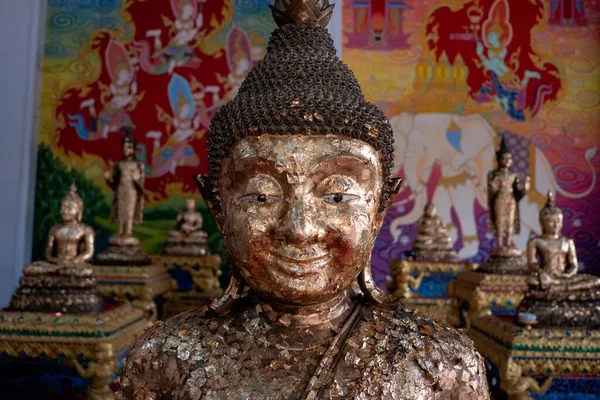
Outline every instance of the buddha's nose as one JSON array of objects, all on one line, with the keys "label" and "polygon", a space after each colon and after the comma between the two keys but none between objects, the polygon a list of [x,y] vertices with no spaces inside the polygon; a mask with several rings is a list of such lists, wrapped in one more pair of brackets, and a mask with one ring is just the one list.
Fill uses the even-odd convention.
[{"label": "buddha's nose", "polygon": [[317,199],[311,196],[302,195],[298,195],[291,200],[278,228],[277,232],[282,240],[285,240],[291,243],[308,243],[317,241],[320,238],[323,231],[319,226],[318,222]]}]

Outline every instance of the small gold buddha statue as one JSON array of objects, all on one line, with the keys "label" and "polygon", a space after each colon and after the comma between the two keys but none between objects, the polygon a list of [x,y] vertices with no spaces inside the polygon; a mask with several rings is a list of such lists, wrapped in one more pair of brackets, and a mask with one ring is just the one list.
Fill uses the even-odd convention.
[{"label": "small gold buddha statue", "polygon": [[107,249],[96,256],[94,260],[94,264],[105,265],[148,265],[152,261],[139,247],[140,242],[139,238],[133,236],[132,230],[134,225],[141,224],[143,215],[144,201],[143,191],[145,172],[143,163],[137,160],[135,155],[136,143],[131,131],[128,130],[122,141],[122,148],[123,158],[115,163],[111,171],[106,171],[105,176],[106,181],[114,193],[111,215],[111,221],[118,223],[118,232],[109,238],[109,245]]},{"label": "small gold buddha statue", "polygon": [[24,275],[20,280],[20,287],[11,298],[10,309],[22,311],[73,313],[93,313],[100,312],[102,308],[102,301],[96,294],[96,280],[92,275],[94,270],[87,262],[92,257],[94,249],[94,232],[91,227],[81,222],[83,211],[83,201],[77,193],[76,185],[72,185],[68,193],[61,201],[61,216],[64,222],[55,226],[49,232],[45,254],[47,261],[37,261],[26,266],[23,271]]},{"label": "small gold buddha statue", "polygon": [[333,9],[328,0],[277,0],[271,8],[279,27],[271,35],[266,57],[249,72],[235,98],[221,108],[213,119],[207,141],[209,177],[196,176],[198,186],[221,231],[232,269],[232,278],[227,291],[210,305],[177,315],[148,329],[131,347],[122,371],[117,399],[345,399],[420,398],[489,399],[484,364],[469,339],[456,330],[408,310],[377,288],[370,272],[371,253],[386,212],[399,187],[399,180],[391,177],[393,162],[393,131],[383,112],[366,100],[352,72],[338,58],[326,25]]},{"label": "small gold buddha statue", "polygon": [[413,256],[415,260],[432,261],[456,261],[457,255],[453,248],[453,244],[451,239],[447,232],[441,217],[437,213],[437,209],[433,203],[428,203],[424,208],[424,214],[417,222],[417,229],[418,233],[415,239],[412,250]]},{"label": "small gold buddha statue", "polygon": [[600,328],[600,277],[578,273],[578,264],[575,245],[572,239],[562,236],[563,216],[561,209],[556,206],[553,194],[549,192],[547,198],[547,202],[540,212],[540,224],[542,228],[542,235],[529,240],[527,248],[527,259],[529,267],[533,274],[530,280],[530,289],[525,298],[520,304],[518,317],[524,320],[535,315],[534,322],[546,326],[585,326],[591,328]]},{"label": "small gold buddha statue", "polygon": [[514,248],[512,242],[513,235],[520,233],[520,219],[518,203],[530,189],[530,178],[526,176],[524,184],[520,184],[519,175],[510,170],[513,162],[512,153],[503,135],[499,149],[496,153],[498,168],[489,172],[487,177],[488,185],[488,230],[496,235],[496,246],[490,250],[490,259],[480,266],[479,271],[490,273],[499,273],[522,274],[526,273],[526,265],[522,257],[521,250]]},{"label": "small gold buddha statue", "polygon": [[167,255],[190,256],[204,256],[208,254],[207,239],[207,233],[202,230],[203,221],[201,213],[196,210],[196,201],[192,198],[186,199],[186,208],[178,213],[177,218],[177,226],[175,230],[169,231],[168,235],[167,244],[162,252]]}]

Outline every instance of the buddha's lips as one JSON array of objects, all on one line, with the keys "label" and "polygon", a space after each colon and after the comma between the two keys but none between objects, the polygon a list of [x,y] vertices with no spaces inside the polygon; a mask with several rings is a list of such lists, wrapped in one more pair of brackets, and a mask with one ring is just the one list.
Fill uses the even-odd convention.
[{"label": "buddha's lips", "polygon": [[293,258],[282,254],[277,252],[272,252],[273,256],[282,260],[289,263],[308,264],[321,260],[326,257],[327,257],[327,253],[325,253],[316,257],[297,259],[299,258]]},{"label": "buddha's lips", "polygon": [[295,277],[300,277],[308,275],[318,274],[323,271],[323,266],[329,262],[330,258],[328,254],[323,255],[315,258],[305,259],[294,259],[275,253],[271,253],[271,260],[270,264],[277,270],[286,274],[292,275]]}]

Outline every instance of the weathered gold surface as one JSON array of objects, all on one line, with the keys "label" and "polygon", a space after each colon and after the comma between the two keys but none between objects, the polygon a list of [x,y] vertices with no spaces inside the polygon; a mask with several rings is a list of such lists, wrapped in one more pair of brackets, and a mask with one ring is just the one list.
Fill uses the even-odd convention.
[{"label": "weathered gold surface", "polygon": [[168,232],[167,244],[162,253],[166,255],[185,256],[204,256],[208,254],[207,239],[207,233],[202,230],[202,226],[203,222],[201,213],[196,210],[196,203],[194,199],[190,198],[186,200],[186,208],[178,213],[176,221],[177,225],[176,229]]},{"label": "weathered gold surface", "polygon": [[284,25],[273,32],[265,59],[250,72],[235,99],[221,108],[213,119],[208,139],[209,177],[197,177],[199,188],[222,233],[232,269],[232,279],[226,293],[206,307],[176,316],[159,326],[154,326],[134,344],[121,377],[120,398],[211,399],[269,398],[274,399],[323,399],[439,398],[488,399],[483,362],[465,336],[443,324],[409,312],[375,286],[370,270],[371,252],[386,211],[399,187],[399,181],[391,177],[393,142],[391,126],[381,111],[366,101],[353,75],[339,60],[328,32],[317,24],[330,13],[327,0],[281,1],[276,2],[275,19]]},{"label": "weathered gold surface", "polygon": [[448,318],[448,322],[457,327],[461,327],[470,324],[470,317],[486,309],[508,314],[516,312],[516,308],[522,300],[528,289],[528,275],[506,275],[485,273],[478,271],[468,271],[460,273],[449,289],[449,296],[454,299]]},{"label": "weathered gold surface", "polygon": [[[566,330],[562,328],[534,328],[525,329],[507,320],[496,316],[489,315],[474,318],[468,333],[475,343],[477,349],[489,360],[498,367],[500,374],[500,387],[510,395],[509,399],[529,399],[528,390],[538,393],[544,392],[550,385],[552,377],[565,377],[600,378],[600,330],[580,329]],[[547,378],[541,386],[531,377],[547,376]]]},{"label": "weathered gold surface", "polygon": [[529,279],[530,289],[519,309],[520,312],[535,315],[537,323],[548,326],[582,326],[590,328],[600,328],[600,278],[590,275],[578,274],[578,265],[575,245],[572,239],[560,235],[563,224],[563,213],[556,205],[552,193],[549,191],[547,204],[540,212],[540,224],[542,228],[542,236],[530,239],[528,243],[527,254],[528,265],[534,275]]},{"label": "weathered gold surface", "polygon": [[417,221],[417,229],[418,233],[415,239],[412,250],[414,259],[420,261],[452,261],[457,259],[457,255],[453,248],[453,243],[445,228],[444,223],[437,213],[437,209],[433,203],[429,203],[425,206],[423,216]]},{"label": "weathered gold surface", "polygon": [[514,274],[526,271],[526,266],[522,258],[521,251],[513,248],[512,239],[514,234],[520,233],[520,220],[518,203],[530,189],[530,178],[526,177],[523,186],[520,182],[518,175],[510,170],[513,162],[511,151],[503,136],[499,150],[496,153],[498,168],[488,173],[488,209],[489,213],[488,228],[496,237],[496,246],[491,252],[489,260],[480,266],[480,270],[492,273],[505,273]]},{"label": "weathered gold surface", "polygon": [[[91,377],[88,398],[107,400],[112,398],[112,394],[108,386],[114,373],[118,371],[118,354],[127,347],[147,326],[147,322],[142,313],[128,305],[122,305],[115,309],[92,316],[72,314],[59,316],[55,313],[43,313],[0,311],[0,353],[16,358],[24,356],[30,358],[38,358],[42,356],[58,359],[66,359],[64,364],[74,366],[84,378]],[[77,367],[80,360],[90,361],[87,368]]]},{"label": "weathered gold surface", "polygon": [[412,297],[413,298],[408,298],[402,301],[402,304],[408,309],[415,310],[434,320],[445,322],[448,321],[448,314],[451,309],[454,300],[450,298],[434,298]]},{"label": "weathered gold surface", "polygon": [[[397,311],[379,311],[366,304],[359,309],[353,301],[343,313],[328,320],[321,317],[312,324],[303,325],[290,314],[277,312],[263,303],[249,300],[233,314],[221,317],[208,317],[203,309],[181,314],[153,327],[139,339],[138,343],[129,353],[121,379],[120,399],[132,398],[134,393],[142,398],[157,396],[168,388],[165,398],[173,399],[240,398],[302,399],[380,399],[395,396],[402,399],[433,398],[487,399],[487,387],[483,365],[468,340],[458,332],[400,307]],[[321,367],[331,370],[331,363],[338,363],[333,376],[325,374],[315,376],[314,385],[310,384],[313,373]],[[351,330],[342,323],[348,321],[357,324]],[[350,335],[343,342],[336,331]]]},{"label": "weathered gold surface", "polygon": [[66,196],[62,199],[61,208],[62,223],[53,227],[49,232],[45,254],[47,261],[36,261],[24,267],[19,289],[13,294],[9,309],[17,311],[58,312],[79,313],[98,313],[103,307],[100,299],[96,294],[96,281],[92,274],[92,268],[87,262],[92,256],[94,249],[94,232],[92,228],[81,222],[84,204],[82,200],[77,193],[77,188],[73,184]]}]

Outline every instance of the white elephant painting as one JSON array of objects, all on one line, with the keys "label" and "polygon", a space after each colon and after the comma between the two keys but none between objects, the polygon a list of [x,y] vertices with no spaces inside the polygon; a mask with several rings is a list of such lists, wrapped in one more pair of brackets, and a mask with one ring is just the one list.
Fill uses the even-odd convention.
[{"label": "white elephant painting", "polygon": [[[397,175],[403,169],[405,181],[403,191],[410,190],[410,196],[401,195],[395,205],[400,212],[390,223],[390,232],[394,242],[406,243],[406,226],[414,224],[422,213],[423,207],[429,198],[437,205],[439,214],[448,224],[449,231],[455,243],[460,242],[459,256],[465,260],[478,254],[479,244],[476,202],[483,211],[487,208],[486,175],[494,166],[496,146],[498,142],[498,135],[482,116],[476,114],[463,116],[450,114],[417,114],[403,113],[390,119],[394,132],[396,151],[395,167]],[[592,179],[591,185],[581,193],[571,193],[560,187],[555,178],[550,164],[540,149],[526,141],[526,149],[520,153],[526,154],[526,169],[531,175],[531,192],[520,202],[521,218],[521,234],[514,237],[516,248],[524,249],[531,232],[539,234],[538,212],[543,205],[543,200],[548,190],[552,190],[563,196],[573,199],[588,196],[592,191],[596,182],[596,172],[590,160],[596,153],[596,147],[588,149],[585,154],[585,160],[591,169]],[[439,166],[439,179],[432,192],[428,193],[428,186],[435,166]],[[451,224],[453,211],[457,224]]]}]

